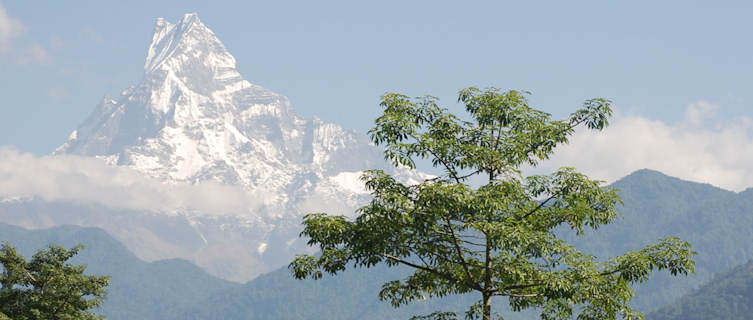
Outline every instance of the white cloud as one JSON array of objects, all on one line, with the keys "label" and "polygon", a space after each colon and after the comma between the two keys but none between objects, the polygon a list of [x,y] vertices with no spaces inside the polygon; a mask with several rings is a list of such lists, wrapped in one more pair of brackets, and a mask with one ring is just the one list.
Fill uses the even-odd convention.
[{"label": "white cloud", "polygon": [[20,21],[9,16],[6,11],[4,7],[0,3],[0,52],[4,52],[10,50],[13,40],[22,33],[25,29],[24,24]]},{"label": "white cloud", "polygon": [[257,193],[252,194],[240,188],[211,182],[204,182],[196,185],[186,184],[165,184],[155,179],[147,177],[131,169],[107,165],[104,161],[96,158],[68,155],[38,157],[28,153],[23,153],[8,147],[0,147],[0,197],[36,197],[50,201],[71,201],[81,203],[93,203],[116,208],[172,213],[177,211],[186,212],[199,212],[207,214],[256,215],[263,209],[265,195]]},{"label": "white cloud", "polygon": [[708,120],[714,116],[716,111],[719,109],[719,105],[711,103],[707,101],[702,100],[691,104],[686,108],[684,120],[686,124],[693,126],[699,126],[704,124]]},{"label": "white cloud", "polygon": [[25,44],[19,45],[17,38],[25,32],[27,28],[21,21],[8,15],[6,10],[0,2],[0,54],[12,57],[12,61],[20,65],[30,65],[47,64],[52,61],[52,56],[46,48],[38,43],[28,44],[28,38]]},{"label": "white cloud", "polygon": [[637,116],[617,114],[608,128],[601,132],[587,131],[578,131],[572,138],[569,144],[558,148],[552,158],[539,166],[535,171],[550,171],[554,168],[562,166],[573,166],[592,177],[612,182],[636,170],[647,168],[656,170],[682,179],[712,184],[730,190],[740,191],[753,186],[753,121],[747,118],[739,119],[726,123],[718,122],[708,125],[708,120],[713,119],[718,106],[704,101],[699,101],[687,107],[684,120],[676,124],[670,124]]}]

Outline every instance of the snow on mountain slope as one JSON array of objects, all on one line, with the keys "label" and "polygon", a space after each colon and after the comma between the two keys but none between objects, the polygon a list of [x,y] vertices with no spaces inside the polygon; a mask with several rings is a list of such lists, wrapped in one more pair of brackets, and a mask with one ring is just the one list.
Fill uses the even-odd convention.
[{"label": "snow on mountain slope", "polygon": [[118,165],[123,165],[167,181],[194,181],[213,180],[230,184],[239,184],[252,192],[260,188],[277,191],[275,202],[282,206],[290,202],[290,185],[299,185],[302,192],[308,192],[320,180],[336,171],[347,170],[356,171],[375,165],[380,155],[363,138],[338,126],[317,120],[306,120],[296,115],[287,98],[244,80],[235,68],[235,60],[211,31],[193,14],[187,14],[179,24],[172,24],[161,19],[157,22],[144,67],[144,78],[139,85],[125,90],[117,99],[105,98],[93,113],[56,152],[102,157]]},{"label": "snow on mountain slope", "polygon": [[356,171],[382,165],[380,153],[361,136],[333,124],[314,119],[306,121],[296,114],[287,98],[244,80],[235,68],[235,61],[214,34],[193,14],[187,14],[179,24],[172,24],[162,19],[157,21],[144,67],[144,78],[139,85],[125,90],[117,99],[105,98],[93,113],[56,152],[102,157],[115,164],[126,166],[167,181],[195,181],[213,180],[230,184],[239,184],[251,192],[258,190],[273,191],[275,204],[285,207],[299,195],[311,192],[320,184],[344,183],[340,189],[347,192],[354,181],[325,179],[342,171]]},{"label": "snow on mountain slope", "polygon": [[[111,210],[100,205],[84,205],[80,214],[54,215],[56,204],[41,204],[32,200],[27,207],[14,207],[16,211],[27,211],[38,219],[22,218],[26,227],[71,223],[101,227],[117,237],[139,256],[150,260],[177,257],[190,259],[214,274],[227,279],[243,281],[287,263],[292,255],[306,249],[299,237],[301,216],[314,210],[340,214],[350,214],[369,197],[358,178],[363,169],[388,168],[380,151],[368,142],[363,135],[317,119],[304,119],[296,114],[288,98],[244,80],[237,70],[234,58],[210,29],[201,22],[196,14],[187,14],[176,25],[158,18],[144,66],[144,76],[140,83],[122,91],[119,97],[105,97],[92,113],[53,154],[70,154],[101,158],[113,165],[124,166],[169,184],[212,182],[238,186],[252,194],[264,195],[264,206],[249,209],[246,213],[210,214],[194,210],[166,215],[162,212],[139,212],[131,210]],[[420,181],[423,175],[402,169],[398,172],[407,180]],[[11,223],[20,216],[0,210],[0,220]]]}]

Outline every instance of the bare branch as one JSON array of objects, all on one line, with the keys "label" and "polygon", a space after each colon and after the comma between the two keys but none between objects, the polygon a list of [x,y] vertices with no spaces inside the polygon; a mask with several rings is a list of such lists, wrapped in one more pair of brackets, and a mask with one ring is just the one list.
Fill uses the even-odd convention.
[{"label": "bare branch", "polygon": [[478,169],[468,174],[461,176],[457,177],[461,180],[467,179],[468,178],[474,175],[478,174],[482,172],[482,169]]},{"label": "bare branch", "polygon": [[543,285],[545,283],[533,283],[529,284],[523,284],[507,286],[502,289],[504,291],[514,290],[523,289],[539,286]]},{"label": "bare branch", "polygon": [[421,270],[434,274],[452,283],[456,284],[460,282],[459,280],[448,274],[426,267],[412,263],[394,256],[385,253],[381,253],[382,256],[386,258],[396,262],[402,264]]},{"label": "bare branch", "polygon": [[518,294],[510,293],[507,293],[503,294],[496,294],[501,296],[516,297],[537,297],[543,295],[541,294]]},{"label": "bare branch", "polygon": [[548,202],[553,199],[558,195],[556,194],[554,194],[552,195],[543,201],[536,207],[532,210],[521,217],[521,220],[526,218],[542,208]]},{"label": "bare branch", "polygon": [[31,275],[31,273],[29,273],[29,271],[22,267],[22,269],[27,276],[34,282],[37,282],[36,278]]},{"label": "bare branch", "polygon": [[458,241],[451,223],[446,217],[445,219],[447,226],[450,231],[454,246],[462,267],[468,279],[468,281],[472,283],[474,288],[477,288],[477,290],[481,290],[481,286],[477,283],[473,281],[473,277],[468,268],[468,265],[465,259]]},{"label": "bare branch", "polygon": [[[456,234],[455,236],[457,237],[460,242],[472,245],[479,246],[487,246],[484,244],[476,243],[468,240],[462,239],[463,237],[470,238],[479,239],[483,239],[481,238],[476,236],[468,235]],[[444,232],[440,230],[433,231],[439,234],[448,236],[452,236],[452,234],[450,233]]]},{"label": "bare branch", "polygon": [[427,151],[433,155],[436,159],[440,161],[445,168],[453,179],[459,184],[461,183],[461,180],[457,175],[455,168],[450,167],[448,163],[441,157],[434,152],[435,151],[430,148],[426,148]]}]

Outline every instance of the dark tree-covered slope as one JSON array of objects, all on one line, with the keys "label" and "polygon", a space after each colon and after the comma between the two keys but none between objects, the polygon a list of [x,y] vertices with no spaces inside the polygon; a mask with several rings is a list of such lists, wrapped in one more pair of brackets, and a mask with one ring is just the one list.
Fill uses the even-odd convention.
[{"label": "dark tree-covered slope", "polygon": [[51,243],[69,248],[78,244],[84,244],[84,249],[70,261],[74,264],[87,264],[85,274],[107,275],[111,277],[107,298],[101,308],[101,313],[111,320],[150,319],[158,320],[169,319],[177,319],[177,315],[189,306],[207,298],[213,293],[240,285],[210,276],[206,272],[187,261],[176,259],[148,263],[138,259],[119,242],[100,229],[69,226],[40,230],[29,230],[0,223],[0,241],[7,241],[23,254],[28,256]]},{"label": "dark tree-covered slope", "polygon": [[647,320],[705,320],[709,319],[724,320],[749,320],[753,315],[753,262],[748,262],[713,278],[710,282],[690,294],[683,297],[673,304],[663,307],[647,316]]},{"label": "dark tree-covered slope", "polygon": [[612,224],[587,233],[585,238],[574,241],[578,247],[599,257],[605,257],[629,250],[635,250],[666,236],[676,236],[691,243],[697,253],[695,275],[677,278],[661,273],[637,288],[634,304],[646,313],[669,303],[709,280],[714,274],[728,270],[753,258],[753,192],[736,193],[705,184],[696,183],[674,178],[653,170],[639,170],[614,183],[624,203],[621,211],[624,217]]},{"label": "dark tree-covered slope", "polygon": [[[338,277],[303,281],[295,280],[286,268],[263,275],[243,285],[228,283],[212,277],[185,261],[175,260],[147,263],[138,260],[121,245],[100,230],[75,227],[63,227],[49,230],[31,231],[0,224],[0,240],[8,240],[28,254],[50,242],[71,246],[80,242],[87,246],[81,253],[78,261],[90,264],[89,273],[112,275],[111,293],[104,307],[104,313],[111,319],[313,319],[407,319],[410,315],[423,314],[437,310],[464,310],[467,305],[479,299],[475,296],[449,297],[442,300],[429,300],[395,310],[387,303],[378,301],[377,294],[382,283],[405,276],[405,271],[382,268],[349,271]],[[634,305],[644,312],[649,312],[672,302],[710,280],[713,276],[753,259],[753,190],[737,193],[702,184],[679,180],[651,170],[640,170],[614,183],[624,201],[623,218],[594,232],[588,232],[584,238],[569,237],[585,252],[604,257],[635,250],[666,236],[677,236],[690,242],[697,253],[696,275],[674,278],[660,274],[638,287]],[[516,314],[515,319],[535,319]]]},{"label": "dark tree-covered slope", "polygon": [[[395,309],[387,302],[377,300],[378,291],[384,282],[402,278],[408,275],[410,270],[401,268],[389,269],[381,266],[368,269],[348,270],[334,277],[325,275],[321,280],[295,280],[286,268],[263,275],[239,288],[235,288],[218,293],[202,303],[194,306],[186,312],[184,319],[206,320],[243,319],[295,320],[293,319],[352,320],[408,319],[412,316],[429,314],[434,311],[457,311],[461,319],[468,306],[480,300],[480,295],[451,296],[440,299],[431,299],[415,302],[403,307]],[[514,317],[504,319],[531,318],[532,312],[514,313]],[[495,300],[495,306],[504,307],[504,300]],[[503,315],[513,316],[513,313],[502,311]]]},{"label": "dark tree-covered slope", "polygon": [[[665,236],[677,236],[690,242],[698,253],[696,257],[696,274],[686,277],[672,278],[665,274],[659,274],[638,287],[634,305],[645,313],[671,302],[710,279],[713,275],[753,258],[753,234],[749,231],[753,225],[753,192],[736,193],[704,184],[685,181],[650,170],[640,170],[612,184],[620,190],[624,205],[622,218],[581,238],[568,235],[575,244],[586,252],[601,257],[613,256],[631,250],[636,250]],[[454,297],[437,302],[428,301],[396,311],[387,304],[376,300],[379,285],[387,280],[399,278],[402,273],[382,268],[371,270],[354,270],[336,278],[327,278],[317,281],[295,281],[286,269],[279,270],[251,281],[242,287],[219,293],[203,303],[194,307],[190,313],[196,319],[294,319],[302,317],[313,319],[407,318],[411,315],[431,310],[462,310],[464,306],[478,298],[473,296]]]}]

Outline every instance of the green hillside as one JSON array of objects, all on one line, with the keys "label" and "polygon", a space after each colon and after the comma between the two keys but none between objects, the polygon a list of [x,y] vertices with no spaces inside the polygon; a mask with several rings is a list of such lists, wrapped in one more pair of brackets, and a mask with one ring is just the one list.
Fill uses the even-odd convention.
[{"label": "green hillside", "polygon": [[749,320],[753,315],[753,262],[748,262],[714,278],[708,283],[692,293],[683,297],[673,304],[663,307],[647,316],[647,320],[704,320],[708,319],[725,320]]},{"label": "green hillside", "polygon": [[[635,303],[641,310],[650,311],[670,302],[711,278],[713,274],[726,270],[753,257],[753,234],[748,231],[753,224],[753,193],[738,194],[708,185],[684,181],[650,170],[640,170],[615,183],[624,201],[623,218],[613,224],[587,234],[585,238],[574,237],[563,229],[562,233],[587,252],[603,257],[611,256],[644,246],[666,236],[678,236],[691,242],[698,253],[695,276],[675,278],[661,273],[639,288]],[[295,281],[285,268],[251,281],[242,287],[219,293],[191,310],[188,317],[194,319],[356,319],[406,318],[410,315],[425,313],[431,310],[463,310],[475,297],[467,296],[423,302],[397,311],[375,299],[380,283],[400,277],[400,272],[379,268],[368,270],[356,270],[347,272],[334,278],[327,278],[317,281]]]},{"label": "green hillside", "polygon": [[[407,319],[410,315],[423,314],[437,310],[462,311],[479,297],[466,296],[424,301],[395,310],[388,303],[377,301],[377,293],[382,282],[402,277],[407,270],[380,268],[349,271],[335,277],[303,281],[295,280],[285,267],[241,285],[230,283],[210,276],[187,261],[175,260],[146,263],[137,259],[120,244],[100,230],[68,226],[48,230],[32,231],[0,224],[0,240],[8,240],[27,255],[51,242],[69,246],[82,242],[87,248],[75,259],[89,264],[88,272],[113,276],[110,294],[103,308],[109,319],[253,319],[257,320],[298,319]],[[588,232],[584,238],[578,238],[563,230],[563,236],[568,237],[585,252],[605,257],[642,247],[666,236],[677,236],[690,242],[698,253],[695,276],[675,277],[659,274],[638,288],[634,305],[647,312],[668,304],[711,279],[714,275],[753,259],[753,191],[734,193],[708,185],[683,181],[651,170],[640,170],[615,183],[624,201],[623,218],[594,232]],[[517,315],[514,319],[529,319],[533,317]]]},{"label": "green hillside", "polygon": [[[230,319],[274,319],[285,320],[302,319],[357,320],[407,319],[415,315],[424,315],[436,311],[455,311],[462,316],[469,306],[477,301],[481,297],[473,295],[456,296],[417,302],[395,310],[388,302],[378,301],[377,295],[382,283],[406,276],[408,269],[388,269],[384,267],[375,267],[370,269],[357,269],[344,272],[335,277],[326,276],[319,280],[295,280],[287,269],[281,269],[252,280],[242,287],[224,291],[214,295],[209,299],[188,310],[185,315],[185,319],[209,319],[213,320]],[[500,307],[503,301],[496,301]]]},{"label": "green hillside", "polygon": [[37,250],[51,243],[71,247],[80,243],[86,247],[71,261],[75,264],[87,264],[86,274],[107,275],[111,277],[107,298],[100,311],[111,320],[122,320],[139,319],[150,320],[177,319],[178,314],[191,305],[207,298],[213,293],[240,285],[209,276],[206,272],[187,261],[176,259],[148,263],[139,259],[126,249],[123,245],[100,229],[65,226],[42,230],[29,230],[0,223],[0,241],[7,241],[25,255],[29,256]]},{"label": "green hillside", "polygon": [[680,180],[652,170],[640,170],[612,184],[618,189],[624,203],[623,218],[594,232],[589,232],[585,238],[573,241],[585,251],[603,257],[639,248],[666,236],[676,236],[691,243],[697,252],[695,274],[687,277],[672,277],[667,274],[658,274],[637,289],[634,305],[647,312],[669,303],[711,279],[714,274],[728,270],[753,258],[753,208],[753,192],[736,193],[708,185]]},{"label": "green hillside", "polygon": [[[738,194],[708,185],[684,181],[650,170],[640,170],[615,183],[624,201],[623,218],[594,232],[588,232],[584,238],[577,238],[564,229],[562,234],[587,252],[603,258],[639,248],[667,236],[677,236],[692,243],[696,252],[696,274],[688,277],[671,277],[666,274],[658,274],[638,288],[634,305],[647,312],[669,303],[705,282],[718,272],[722,272],[753,258],[753,234],[749,231],[753,224],[753,192],[747,192]],[[380,284],[387,280],[399,277],[399,272],[377,268],[369,270],[358,270],[347,272],[334,278],[327,278],[317,281],[295,281],[285,268],[258,278],[241,287],[218,293],[204,303],[196,306],[189,313],[193,319],[295,319],[303,317],[307,319],[366,319],[403,318],[432,310],[460,310],[475,298],[466,296],[421,303],[396,311],[387,304],[378,302],[375,297]],[[370,311],[362,314],[362,310]]]}]

